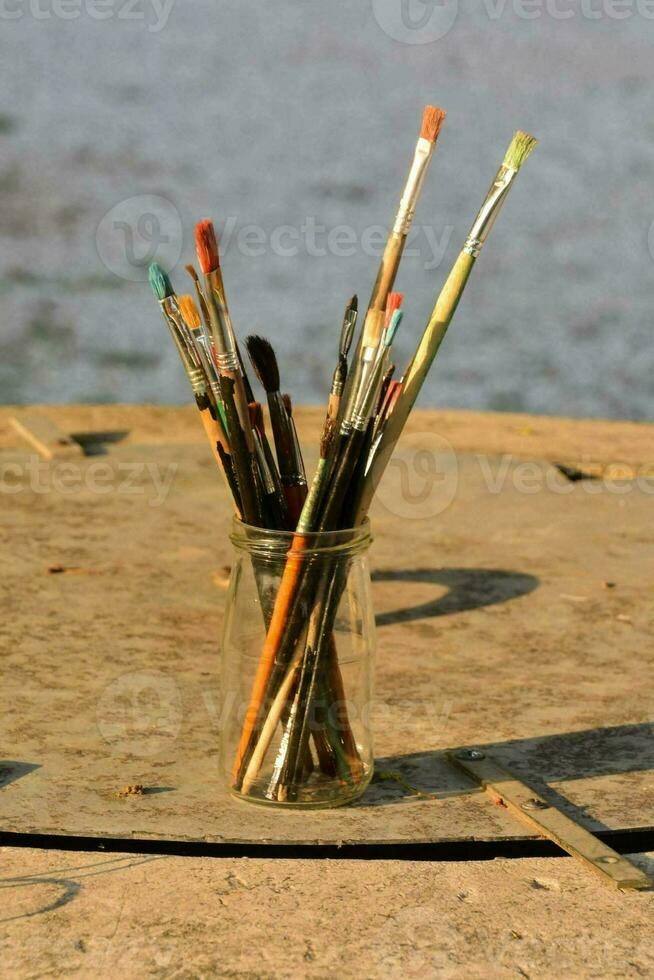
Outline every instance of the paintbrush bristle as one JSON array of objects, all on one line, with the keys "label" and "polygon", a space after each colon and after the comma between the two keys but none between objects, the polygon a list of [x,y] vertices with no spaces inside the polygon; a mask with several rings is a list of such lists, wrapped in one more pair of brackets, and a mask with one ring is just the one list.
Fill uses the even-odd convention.
[{"label": "paintbrush bristle", "polygon": [[212,220],[208,219],[198,222],[195,229],[196,250],[199,263],[202,270],[205,275],[219,268],[219,253],[217,240],[214,226]]},{"label": "paintbrush bristle", "polygon": [[388,326],[386,327],[383,342],[386,347],[390,346],[398,329],[403,317],[403,311],[399,309],[396,309],[391,316]]},{"label": "paintbrush bristle", "polygon": [[405,295],[398,292],[389,292],[387,297],[386,308],[386,315],[390,317],[402,304]]},{"label": "paintbrush bristle", "polygon": [[423,113],[420,137],[428,140],[435,144],[446,116],[445,110],[435,106],[427,105],[424,109]]},{"label": "paintbrush bristle", "polygon": [[169,278],[161,266],[157,263],[152,263],[149,268],[149,281],[152,289],[157,299],[161,301],[175,294]]},{"label": "paintbrush bristle", "polygon": [[192,330],[198,330],[201,326],[201,319],[192,295],[186,294],[178,297],[179,306],[184,320],[187,326]]},{"label": "paintbrush bristle", "polygon": [[525,132],[521,131],[517,131],[514,135],[512,140],[506,152],[503,165],[509,169],[519,170],[536,145],[537,139]]},{"label": "paintbrush bristle", "polygon": [[280,385],[280,376],[276,356],[271,344],[267,339],[256,335],[252,335],[246,338],[245,344],[254,370],[260,382],[267,393],[278,392]]},{"label": "paintbrush bristle", "polygon": [[263,437],[265,432],[263,409],[261,403],[255,401],[248,404],[249,414],[252,427]]},{"label": "paintbrush bristle", "polygon": [[358,298],[356,293],[350,300],[346,307],[344,318],[339,339],[339,359],[346,359],[351,346],[358,315]]},{"label": "paintbrush bristle", "polygon": [[200,281],[199,277],[197,272],[192,264],[187,264],[185,267],[186,270],[197,285]]},{"label": "paintbrush bristle", "polygon": [[395,311],[399,309],[404,299],[404,295],[398,292],[389,292],[387,299],[385,313],[384,324],[387,328],[390,323],[392,317]]}]

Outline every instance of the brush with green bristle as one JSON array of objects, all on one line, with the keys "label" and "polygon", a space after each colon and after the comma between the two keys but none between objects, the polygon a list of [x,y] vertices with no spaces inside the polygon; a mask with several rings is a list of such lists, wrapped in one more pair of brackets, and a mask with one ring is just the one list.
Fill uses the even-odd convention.
[{"label": "brush with green bristle", "polygon": [[154,293],[159,302],[163,302],[168,297],[173,297],[175,293],[170,280],[167,274],[158,263],[152,263],[149,267],[149,282]]},{"label": "brush with green bristle", "polygon": [[149,281],[154,294],[160,305],[166,323],[177,348],[185,370],[193,390],[197,394],[201,389],[201,394],[205,394],[207,383],[198,354],[192,341],[187,337],[188,333],[179,306],[175,292],[168,276],[158,263],[152,263],[149,268]]},{"label": "brush with green bristle", "polygon": [[484,202],[477,215],[462,249],[439,295],[418,347],[404,377],[401,391],[368,471],[365,485],[357,516],[357,523],[365,516],[377,486],[450,323],[464,290],[471,271],[516,176],[538,141],[533,136],[521,131],[516,131]]}]

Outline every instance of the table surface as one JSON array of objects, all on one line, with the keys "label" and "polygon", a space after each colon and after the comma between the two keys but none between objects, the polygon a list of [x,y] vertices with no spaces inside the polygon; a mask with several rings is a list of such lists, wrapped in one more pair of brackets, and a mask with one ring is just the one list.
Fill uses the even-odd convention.
[{"label": "table surface", "polygon": [[[225,567],[230,564],[229,502],[192,410],[133,406],[50,406],[39,410],[82,441],[88,454],[76,461],[40,461],[8,422],[35,409],[0,409],[0,466],[3,488],[1,601],[3,757],[0,763],[2,829],[11,832],[190,841],[354,842],[504,840],[529,835],[443,759],[444,750],[461,745],[482,746],[592,830],[652,827],[652,619],[654,470],[649,469],[654,426],[453,412],[416,412],[373,508],[373,591],[378,627],[377,693],[374,719],[377,770],[397,772],[438,799],[418,799],[396,782],[375,782],[356,806],[332,811],[281,813],[233,802],[222,792],[216,758],[220,705],[218,663]],[[301,408],[296,414],[303,446],[315,447],[323,411]],[[559,462],[597,477],[572,482],[551,464]],[[143,784],[146,794],[121,798],[116,793],[128,784]],[[306,451],[310,469],[316,452]]]}]

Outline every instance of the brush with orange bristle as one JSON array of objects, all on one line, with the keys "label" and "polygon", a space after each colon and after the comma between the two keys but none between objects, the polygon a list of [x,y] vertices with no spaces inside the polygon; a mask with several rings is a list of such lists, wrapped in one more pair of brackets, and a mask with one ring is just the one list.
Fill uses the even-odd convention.
[{"label": "brush with orange bristle", "polygon": [[254,445],[248,407],[248,403],[253,400],[251,389],[245,382],[244,372],[233,329],[224,300],[224,287],[220,270],[218,245],[212,220],[203,220],[196,225],[195,233],[197,257],[204,276],[205,286],[204,294],[208,309],[211,335],[218,369],[221,376],[230,376],[234,382],[234,397],[237,410],[250,453],[254,454]]},{"label": "brush with orange bristle", "polygon": [[210,328],[210,323],[209,312],[201,281],[195,268],[192,264],[188,264],[184,267],[193,280],[204,323],[208,332]]},{"label": "brush with orange bristle", "polygon": [[248,402],[254,401],[253,392],[237,340],[229,311],[220,261],[220,252],[214,225],[210,219],[206,219],[196,224],[196,251],[205,279],[205,301],[208,305],[211,297],[218,303],[224,326],[238,359]]},{"label": "brush with orange bristle", "polygon": [[355,356],[355,369],[352,373],[345,401],[348,412],[352,408],[354,401],[366,389],[372,369],[371,362],[379,345],[385,324],[387,299],[392,289],[415,212],[417,203],[437,140],[446,115],[445,111],[438,107],[429,105],[424,108],[420,132],[416,145],[412,162],[392,227],[380,263]]},{"label": "brush with orange bristle", "polygon": [[388,295],[392,288],[405,244],[413,219],[417,203],[437,140],[446,115],[445,110],[429,105],[424,108],[419,137],[417,141],[412,162],[392,228],[387,241],[369,304],[369,310],[385,310]]}]

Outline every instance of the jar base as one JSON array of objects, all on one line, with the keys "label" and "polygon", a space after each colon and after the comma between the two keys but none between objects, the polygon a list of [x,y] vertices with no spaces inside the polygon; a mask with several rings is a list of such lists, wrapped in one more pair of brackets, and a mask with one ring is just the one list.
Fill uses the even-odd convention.
[{"label": "jar base", "polygon": [[370,784],[374,771],[374,765],[368,765],[356,785],[346,786],[341,784],[335,785],[333,780],[311,783],[301,787],[295,800],[291,801],[274,799],[266,796],[267,783],[255,783],[246,795],[233,788],[229,791],[232,798],[245,803],[266,807],[274,807],[278,809],[324,809],[345,806],[360,798]]}]

